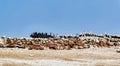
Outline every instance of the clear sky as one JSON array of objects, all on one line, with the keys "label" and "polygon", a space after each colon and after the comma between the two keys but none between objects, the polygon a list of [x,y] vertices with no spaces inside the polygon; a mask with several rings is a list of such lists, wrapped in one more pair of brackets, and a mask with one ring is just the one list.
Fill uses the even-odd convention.
[{"label": "clear sky", "polygon": [[61,34],[74,34],[84,32],[91,32],[101,34],[101,33],[103,34],[106,32],[112,34],[120,34],[120,0],[0,0],[0,36],[4,36],[2,35],[13,37],[29,37],[30,34],[35,31],[40,32],[49,32]]}]

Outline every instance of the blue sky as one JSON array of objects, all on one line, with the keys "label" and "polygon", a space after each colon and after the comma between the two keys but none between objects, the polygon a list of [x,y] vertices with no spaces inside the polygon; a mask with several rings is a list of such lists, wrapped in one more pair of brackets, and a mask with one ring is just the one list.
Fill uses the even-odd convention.
[{"label": "blue sky", "polygon": [[112,34],[120,34],[120,29],[119,31],[120,25],[120,0],[0,0],[0,36],[4,36],[2,35],[13,37],[29,37],[29,35],[33,32],[37,31],[38,32],[51,32],[57,34],[74,34],[84,32],[91,32],[101,34],[101,33],[103,34],[106,32]]}]

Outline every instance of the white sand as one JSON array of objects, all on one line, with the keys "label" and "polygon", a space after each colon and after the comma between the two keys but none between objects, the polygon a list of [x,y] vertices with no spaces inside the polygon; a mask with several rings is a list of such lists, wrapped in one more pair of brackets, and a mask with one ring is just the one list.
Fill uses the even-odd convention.
[{"label": "white sand", "polygon": [[120,53],[116,53],[115,50],[117,49],[111,48],[98,48],[96,49],[88,49],[74,50],[76,49],[72,50],[34,50],[28,51],[30,50],[16,49],[0,49],[1,54],[0,55],[0,66],[120,66]]}]

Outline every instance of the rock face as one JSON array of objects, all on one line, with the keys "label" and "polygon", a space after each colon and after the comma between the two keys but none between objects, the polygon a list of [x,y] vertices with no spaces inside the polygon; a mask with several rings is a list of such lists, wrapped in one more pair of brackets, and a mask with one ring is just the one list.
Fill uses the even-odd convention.
[{"label": "rock face", "polygon": [[66,50],[70,50],[71,49],[70,46],[64,46],[65,51]]},{"label": "rock face", "polygon": [[47,39],[41,38],[30,39],[22,38],[24,39],[16,38],[11,38],[13,39],[9,38],[6,38],[2,39],[4,43],[5,44],[1,44],[0,42],[0,47],[3,48],[14,48],[18,47],[19,48],[26,49],[26,48],[30,50],[45,50],[46,48],[48,49],[59,50],[63,50],[78,49],[82,49],[93,48],[104,47],[108,47],[108,48],[113,46],[118,47],[120,46],[120,40],[118,39],[113,39],[107,38],[101,37],[103,38],[95,37],[81,37],[77,38],[73,37],[74,38],[67,38],[63,39],[59,38],[58,39],[54,38],[45,38]]}]

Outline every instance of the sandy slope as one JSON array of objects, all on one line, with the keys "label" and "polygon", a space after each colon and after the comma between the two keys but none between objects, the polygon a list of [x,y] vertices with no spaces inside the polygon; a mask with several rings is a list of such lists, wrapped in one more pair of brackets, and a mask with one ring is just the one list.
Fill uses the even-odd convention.
[{"label": "sandy slope", "polygon": [[120,66],[120,53],[116,53],[115,50],[117,49],[111,48],[99,48],[95,49],[89,49],[73,50],[75,49],[71,50],[33,50],[17,49],[0,49],[0,65],[3,66]]}]

